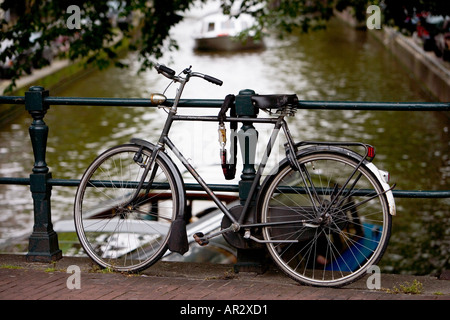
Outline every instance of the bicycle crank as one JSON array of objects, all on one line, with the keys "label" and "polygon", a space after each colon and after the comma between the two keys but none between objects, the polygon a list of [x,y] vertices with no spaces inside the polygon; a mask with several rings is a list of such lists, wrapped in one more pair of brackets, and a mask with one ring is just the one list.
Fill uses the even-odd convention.
[{"label": "bicycle crank", "polygon": [[[223,236],[227,242],[229,244],[235,248],[240,249],[254,249],[261,248],[261,245],[245,237],[246,230],[240,230],[237,232],[228,232],[223,234]],[[242,205],[237,205],[229,209],[230,212],[236,220],[240,220],[239,219],[242,213],[243,207]],[[232,221],[225,215],[222,220],[221,225],[222,230],[225,230],[231,226],[232,226]],[[253,209],[249,214],[249,216],[253,216]],[[258,232],[257,230],[253,230],[253,232]]]}]

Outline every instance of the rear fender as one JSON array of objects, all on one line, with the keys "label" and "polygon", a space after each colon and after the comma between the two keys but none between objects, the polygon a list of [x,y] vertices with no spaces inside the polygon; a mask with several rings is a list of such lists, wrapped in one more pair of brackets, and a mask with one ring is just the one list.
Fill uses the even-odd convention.
[{"label": "rear fender", "polygon": [[[330,145],[315,145],[304,148],[298,150],[296,156],[297,159],[311,154],[318,153],[326,152],[339,154],[344,155],[351,158],[359,163],[363,158],[363,156],[354,151],[350,149],[338,146]],[[395,201],[390,187],[383,177],[384,173],[380,170],[370,161],[364,159],[362,162],[366,167],[376,178],[379,182],[383,189],[389,206],[389,211],[391,215],[396,215],[396,210]],[[279,168],[283,168],[287,165],[291,165],[291,161],[287,158],[286,158],[281,161],[276,169],[268,175],[261,186],[261,190],[264,190],[266,186],[270,181],[270,177],[278,172]],[[296,146],[297,147],[301,146],[298,143]]]}]

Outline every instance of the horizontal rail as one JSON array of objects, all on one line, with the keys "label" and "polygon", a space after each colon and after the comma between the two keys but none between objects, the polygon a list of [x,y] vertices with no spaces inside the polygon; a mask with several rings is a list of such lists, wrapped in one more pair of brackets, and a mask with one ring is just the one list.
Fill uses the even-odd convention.
[{"label": "horizontal rail", "polygon": [[[450,198],[450,190],[392,190],[394,196],[398,198]],[[47,183],[52,186],[78,187],[80,180],[76,179],[48,179]],[[210,184],[209,186],[213,191],[220,192],[239,192],[239,185],[223,184]],[[30,185],[30,178],[20,178],[0,177],[0,184]],[[198,184],[192,183],[186,183],[184,188],[188,191],[204,191],[202,187]]]},{"label": "horizontal rail", "polygon": [[[446,102],[369,102],[327,101],[299,101],[298,105],[298,109],[329,110],[358,110],[385,111],[389,110],[394,111],[450,111],[450,103]],[[45,97],[44,102],[49,105],[109,106],[130,107],[157,107],[151,103],[150,99],[142,98],[107,98],[65,97]],[[220,108],[224,101],[220,99],[182,99],[177,107],[192,108]],[[21,96],[0,96],[0,104],[25,104],[25,97]],[[169,99],[163,104],[169,106],[173,104],[173,99]]]},{"label": "horizontal rail", "polygon": [[[80,179],[52,179],[47,179],[47,183],[52,186],[74,187],[78,187],[80,183]],[[26,185],[30,185],[30,178],[20,178],[4,177],[0,177],[0,184]],[[213,191],[224,192],[239,192],[239,186],[235,185],[213,184],[208,185]],[[203,191],[203,188],[199,184],[191,183],[185,183],[185,189],[189,191]]]},{"label": "horizontal rail", "polygon": [[450,103],[446,103],[424,102],[422,103],[400,102],[338,102],[334,101],[330,102],[326,101],[299,101],[299,109],[334,110],[356,110],[387,111],[391,110],[392,111],[450,111]]}]

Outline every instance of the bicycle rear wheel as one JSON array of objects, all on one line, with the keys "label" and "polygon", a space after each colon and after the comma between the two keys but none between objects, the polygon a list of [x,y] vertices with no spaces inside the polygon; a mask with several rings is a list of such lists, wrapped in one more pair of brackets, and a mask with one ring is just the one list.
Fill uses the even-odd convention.
[{"label": "bicycle rear wheel", "polygon": [[[358,161],[344,154],[338,153],[317,152],[297,158],[306,179],[301,178],[300,172],[292,169],[288,163],[284,164],[276,175],[272,176],[262,191],[261,214],[261,222],[279,224],[262,228],[264,239],[273,242],[266,245],[274,261],[287,275],[304,284],[319,286],[340,286],[348,284],[365,275],[369,266],[377,263],[385,251],[391,233],[391,217],[388,204],[380,182],[364,164],[358,167]],[[311,191],[310,195],[306,192],[307,188]]]},{"label": "bicycle rear wheel", "polygon": [[[122,145],[108,150],[95,159],[86,171],[82,178],[76,194],[74,212],[75,227],[81,244],[87,255],[102,267],[124,272],[138,272],[148,267],[162,257],[166,251],[172,223],[176,217],[181,201],[175,178],[169,166],[160,157],[156,158],[153,168],[147,176],[146,182],[137,197],[133,199],[139,182],[144,171],[144,167],[151,155],[151,150],[135,145]],[[147,182],[152,179],[151,187]]]}]

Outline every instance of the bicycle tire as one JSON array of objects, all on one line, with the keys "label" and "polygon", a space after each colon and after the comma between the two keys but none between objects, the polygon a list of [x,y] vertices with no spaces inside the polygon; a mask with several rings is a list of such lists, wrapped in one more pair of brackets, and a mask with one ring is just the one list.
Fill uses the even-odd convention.
[{"label": "bicycle tire", "polygon": [[[145,184],[139,195],[133,203],[129,203],[144,170],[143,167],[153,152],[149,148],[131,144],[114,147],[109,149],[97,157],[87,169],[82,178],[76,193],[74,209],[74,218],[76,230],[80,243],[87,255],[99,265],[104,268],[122,272],[139,272],[149,267],[161,258],[167,250],[167,242],[170,235],[171,226],[182,203],[181,193],[171,166],[160,156],[156,157],[153,167],[157,169],[152,186],[148,191]],[[141,150],[142,159],[133,159]]]},{"label": "bicycle tire", "polygon": [[[259,202],[261,223],[299,220],[316,221],[307,225],[303,223],[295,223],[263,227],[263,236],[266,241],[290,240],[297,243],[267,243],[268,250],[272,258],[281,270],[296,281],[307,285],[327,287],[338,287],[349,284],[364,276],[370,266],[378,263],[386,249],[390,237],[392,220],[387,200],[380,182],[364,164],[358,167],[358,161],[342,152],[334,152],[316,151],[297,156],[297,161],[310,176],[316,195],[312,194],[313,198],[304,193],[304,182],[299,173],[290,166],[288,161],[283,162],[275,175],[269,176],[267,182],[263,185]],[[333,197],[338,197],[328,217],[321,222],[317,221],[317,212],[330,205]],[[356,173],[339,197],[338,190],[356,167]]]}]

